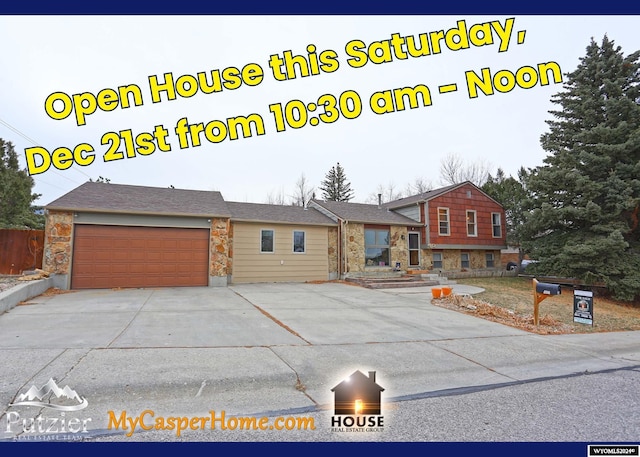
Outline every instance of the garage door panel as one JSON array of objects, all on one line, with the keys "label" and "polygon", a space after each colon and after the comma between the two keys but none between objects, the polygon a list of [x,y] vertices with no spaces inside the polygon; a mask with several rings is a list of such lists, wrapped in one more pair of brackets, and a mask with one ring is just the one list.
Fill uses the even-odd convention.
[{"label": "garage door panel", "polygon": [[201,229],[86,225],[75,225],[73,253],[72,280],[71,287],[75,289],[92,288],[197,286],[208,286],[208,269],[209,229]]}]

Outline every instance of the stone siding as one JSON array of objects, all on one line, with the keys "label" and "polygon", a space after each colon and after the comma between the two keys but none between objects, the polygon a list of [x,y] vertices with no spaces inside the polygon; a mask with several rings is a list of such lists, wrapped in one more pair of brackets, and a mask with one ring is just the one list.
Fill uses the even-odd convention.
[{"label": "stone siding", "polygon": [[365,271],[365,256],[364,233],[364,224],[354,224],[350,223],[346,225],[346,254],[347,258],[346,273],[357,273]]},{"label": "stone siding", "polygon": [[223,218],[213,218],[211,222],[210,239],[210,262],[209,275],[213,277],[224,277],[226,280],[229,270],[229,250],[230,252],[229,241],[230,223],[229,219]]},{"label": "stone siding", "polygon": [[408,267],[409,256],[408,245],[408,231],[407,227],[399,226],[390,226],[390,247],[391,267],[395,269],[396,263],[400,263],[400,270],[406,271]]},{"label": "stone siding", "polygon": [[44,249],[43,254],[43,270],[51,274],[57,274],[66,275],[70,273],[72,257],[73,213],[69,212],[63,212],[49,211],[46,216]]}]

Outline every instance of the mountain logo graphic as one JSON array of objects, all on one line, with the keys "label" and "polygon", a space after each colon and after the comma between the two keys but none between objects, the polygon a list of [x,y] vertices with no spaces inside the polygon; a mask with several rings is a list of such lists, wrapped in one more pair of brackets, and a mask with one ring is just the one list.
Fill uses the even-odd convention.
[{"label": "mountain logo graphic", "polygon": [[[17,401],[8,406],[36,406],[48,408],[60,411],[78,411],[88,407],[88,401],[67,385],[61,389],[53,378],[50,378],[48,382],[39,389],[33,384],[26,393],[21,394],[17,397]],[[51,400],[55,398],[57,402],[52,404]]]}]

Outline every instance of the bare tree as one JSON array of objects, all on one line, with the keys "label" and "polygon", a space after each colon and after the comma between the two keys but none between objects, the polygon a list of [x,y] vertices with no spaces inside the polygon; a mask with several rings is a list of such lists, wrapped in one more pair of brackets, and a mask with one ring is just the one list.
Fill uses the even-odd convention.
[{"label": "bare tree", "polygon": [[440,181],[442,185],[449,185],[461,183],[465,181],[469,181],[480,187],[486,183],[489,177],[490,166],[486,161],[482,160],[466,164],[456,153],[450,153],[442,159],[440,165]]},{"label": "bare tree", "polygon": [[433,190],[434,187],[431,181],[427,181],[422,177],[416,177],[412,183],[407,184],[405,192],[406,196],[422,194],[431,190]]},{"label": "bare tree", "polygon": [[314,187],[310,186],[303,172],[298,179],[295,184],[294,193],[291,197],[291,204],[295,206],[305,206],[309,201],[311,199],[314,192]]},{"label": "bare tree", "polygon": [[282,188],[278,191],[273,191],[268,193],[265,203],[275,205],[287,205],[286,198],[283,188]]},{"label": "bare tree", "polygon": [[371,193],[366,199],[366,203],[378,204],[380,200],[383,204],[384,203],[399,199],[403,197],[403,193],[401,190],[397,190],[396,186],[393,182],[389,182],[386,186],[382,184],[378,185],[375,192]]}]

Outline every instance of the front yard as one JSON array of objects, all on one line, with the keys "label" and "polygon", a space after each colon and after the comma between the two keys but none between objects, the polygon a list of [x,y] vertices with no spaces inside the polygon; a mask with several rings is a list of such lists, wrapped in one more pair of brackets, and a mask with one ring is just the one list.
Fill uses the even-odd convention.
[{"label": "front yard", "polygon": [[478,294],[471,298],[455,296],[432,300],[434,305],[441,306],[481,317],[536,333],[546,334],[603,332],[640,330],[640,304],[630,304],[607,299],[594,292],[593,326],[573,322],[573,289],[563,285],[561,295],[548,297],[539,304],[539,327],[533,326],[533,287],[531,279],[518,277],[503,277],[501,278],[472,278],[460,280],[461,283],[484,288],[485,292]]}]

